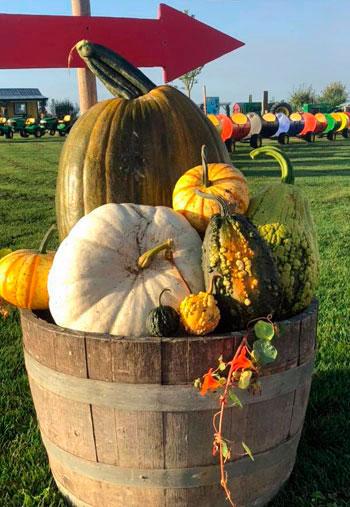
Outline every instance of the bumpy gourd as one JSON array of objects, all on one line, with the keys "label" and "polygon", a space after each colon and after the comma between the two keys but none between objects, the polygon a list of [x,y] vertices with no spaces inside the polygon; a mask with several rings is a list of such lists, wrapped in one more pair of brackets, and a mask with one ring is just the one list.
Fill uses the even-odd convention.
[{"label": "bumpy gourd", "polygon": [[179,325],[179,315],[175,309],[171,306],[167,305],[163,305],[161,301],[164,293],[171,290],[166,288],[162,290],[159,296],[159,305],[155,308],[150,311],[147,317],[146,322],[146,326],[151,336],[165,337],[174,335],[178,329]]},{"label": "bumpy gourd", "polygon": [[249,155],[253,158],[263,153],[276,159],[280,165],[282,174],[281,182],[269,185],[251,199],[247,215],[257,227],[261,236],[269,245],[278,267],[282,292],[282,300],[280,316],[288,316],[298,313],[310,304],[318,282],[319,274],[319,255],[314,223],[312,218],[308,201],[299,188],[294,186],[294,173],[292,165],[287,156],[280,150],[274,147],[263,147],[252,151]]},{"label": "bumpy gourd", "polygon": [[206,292],[201,291],[197,294],[191,294],[188,296],[181,302],[179,310],[181,323],[186,331],[194,335],[205,335],[215,330],[220,320],[220,311],[212,293],[214,285],[213,284],[214,278],[217,274],[212,275],[210,281],[210,286]]},{"label": "bumpy gourd", "polygon": [[249,204],[249,194],[247,182],[245,178],[241,172],[230,164],[224,163],[207,163],[206,145],[203,145],[201,151],[202,161],[202,165],[190,169],[184,173],[176,183],[173,193],[173,208],[177,211],[184,215],[194,228],[200,233],[204,233],[211,217],[215,214],[219,213],[220,207],[216,201],[212,201],[205,199],[196,193],[196,190],[223,197],[229,204],[234,204],[236,213],[245,213]]},{"label": "bumpy gourd", "polygon": [[200,152],[203,142],[208,148],[208,162],[230,162],[229,155],[214,126],[191,100],[177,89],[167,85],[158,87],[136,68],[107,48],[88,41],[80,41],[75,47],[87,66],[102,82],[114,97],[96,104],[78,119],[71,130],[61,152],[56,189],[56,211],[59,234],[61,241],[79,219],[97,207],[110,202],[120,203],[131,202],[139,204],[171,206],[173,189],[178,178],[189,168],[200,164]]},{"label": "bumpy gourd", "polygon": [[209,284],[210,275],[214,270],[223,276],[215,280],[215,296],[218,302],[222,317],[220,327],[224,330],[237,330],[245,327],[250,320],[270,314],[274,315],[279,306],[279,298],[280,294],[277,267],[267,244],[263,241],[254,225],[244,216],[232,214],[226,203],[221,200],[222,208],[221,215],[215,215],[210,221],[203,241],[203,268],[206,286]]}]

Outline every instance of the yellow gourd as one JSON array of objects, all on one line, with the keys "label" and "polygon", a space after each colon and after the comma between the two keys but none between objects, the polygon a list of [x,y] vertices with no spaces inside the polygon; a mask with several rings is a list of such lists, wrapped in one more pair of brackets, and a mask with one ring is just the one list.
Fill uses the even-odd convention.
[{"label": "yellow gourd", "polygon": [[216,275],[214,272],[211,278],[210,286],[207,292],[202,291],[196,294],[191,294],[184,299],[180,304],[179,310],[181,323],[187,332],[196,335],[205,335],[215,330],[220,320],[220,312],[215,299],[212,294],[213,286],[213,280]]}]

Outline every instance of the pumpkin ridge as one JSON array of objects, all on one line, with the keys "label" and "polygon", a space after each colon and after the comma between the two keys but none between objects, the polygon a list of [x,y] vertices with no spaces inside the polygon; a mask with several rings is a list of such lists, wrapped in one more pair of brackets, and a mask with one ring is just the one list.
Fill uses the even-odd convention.
[{"label": "pumpkin ridge", "polygon": [[19,263],[18,261],[19,267],[17,268],[17,264],[16,260],[12,266],[16,266],[16,270],[18,269],[19,275],[16,278],[15,291],[17,304],[21,307],[25,307],[27,302],[26,293],[22,296],[21,290],[21,286],[24,286],[23,282],[30,274],[30,269],[32,265],[34,255],[32,252],[28,257],[22,256],[20,260],[23,262]]},{"label": "pumpkin ridge", "polygon": [[38,254],[34,255],[30,266],[31,270],[30,275],[29,289],[27,293],[26,307],[28,307],[29,308],[32,304],[36,287],[37,280],[37,276],[36,269],[38,266],[40,262],[40,256],[41,255]]},{"label": "pumpkin ridge", "polygon": [[[9,263],[6,270],[4,274],[3,281],[1,288],[1,291],[5,300],[7,300],[11,302],[11,294],[10,296],[10,300],[8,295],[11,293],[8,291],[8,287],[6,282],[9,274],[11,270],[13,270],[14,266],[16,267],[16,271],[18,271],[18,267],[19,261],[23,261],[23,255],[19,254],[12,263]],[[15,300],[16,302],[12,303],[16,305],[17,301],[17,279],[16,282],[13,292],[15,296]],[[18,250],[17,253],[19,252]]]}]

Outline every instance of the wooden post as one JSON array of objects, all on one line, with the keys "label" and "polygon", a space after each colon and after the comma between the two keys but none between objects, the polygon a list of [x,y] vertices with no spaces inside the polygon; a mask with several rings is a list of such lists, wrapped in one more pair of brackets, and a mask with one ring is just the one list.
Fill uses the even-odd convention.
[{"label": "wooden post", "polygon": [[206,93],[206,87],[204,84],[203,89],[203,111],[206,116],[207,114],[207,105],[206,96],[207,98]]},{"label": "wooden post", "polygon": [[262,110],[261,113],[262,115],[268,112],[268,91],[264,91],[263,94]]},{"label": "wooden post", "polygon": [[[87,68],[78,68],[77,73],[80,108],[80,115],[84,114],[83,113],[97,102],[97,96],[96,79],[92,72]],[[73,16],[91,16],[90,4],[90,0],[71,0],[72,8],[72,12]]]}]

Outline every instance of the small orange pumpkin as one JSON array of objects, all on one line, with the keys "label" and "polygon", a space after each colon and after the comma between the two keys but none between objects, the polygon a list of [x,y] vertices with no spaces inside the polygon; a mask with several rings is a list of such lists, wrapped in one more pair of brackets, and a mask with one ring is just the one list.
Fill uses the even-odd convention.
[{"label": "small orange pumpkin", "polygon": [[52,226],[43,239],[38,251],[26,249],[18,250],[8,254],[0,259],[0,297],[6,301],[20,308],[33,309],[48,309],[48,295],[47,284],[48,274],[51,268],[55,252],[46,252],[47,245],[55,226]]},{"label": "small orange pumpkin", "polygon": [[202,166],[197,166],[187,171],[180,177],[175,186],[173,193],[173,209],[183,214],[195,229],[200,233],[204,233],[211,217],[216,214],[220,213],[220,206],[215,202],[207,200],[197,194],[196,190],[224,198],[227,203],[235,206],[235,213],[245,213],[249,204],[249,193],[246,179],[240,171],[229,164],[223,163],[213,163],[207,164],[206,153],[206,147],[202,145]]}]

